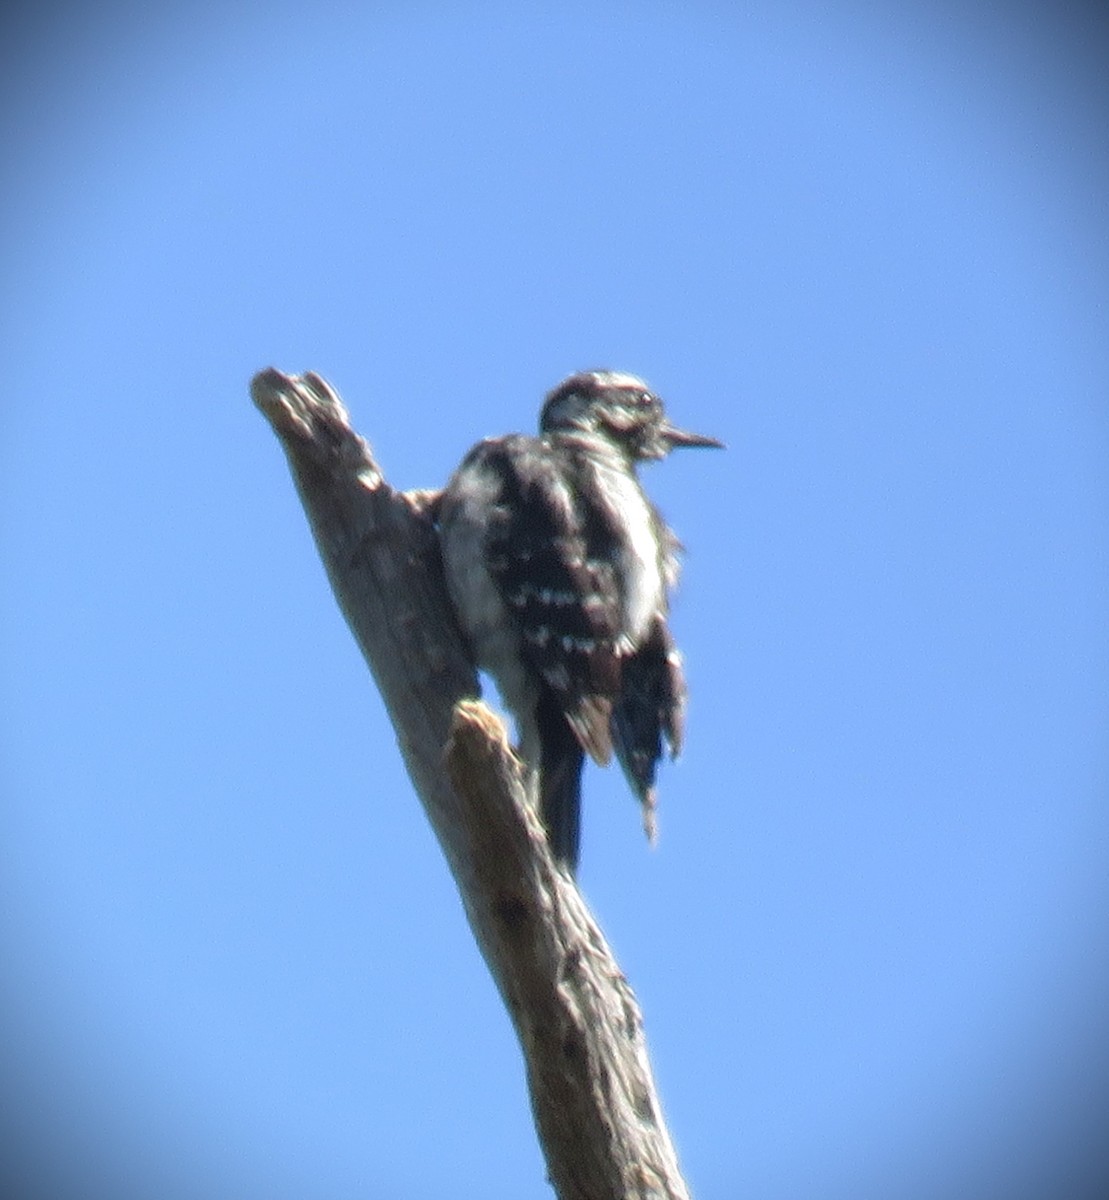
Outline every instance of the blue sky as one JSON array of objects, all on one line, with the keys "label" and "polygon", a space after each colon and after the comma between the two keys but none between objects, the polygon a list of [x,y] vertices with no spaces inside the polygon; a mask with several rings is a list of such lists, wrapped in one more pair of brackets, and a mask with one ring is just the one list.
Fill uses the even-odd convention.
[{"label": "blue sky", "polygon": [[726,455],[677,455],[645,480],[689,550],[674,617],[692,688],[686,755],[661,776],[660,847],[645,846],[635,805],[615,772],[588,775],[581,883],[640,998],[664,1102],[689,1182],[699,1200],[1035,1200],[1100,1194],[1109,1106],[1108,631],[1109,160],[1106,22],[1091,6],[997,4],[430,3],[51,7],[3,18],[0,328],[5,366],[0,602],[0,920],[4,1171],[58,1196],[309,1199],[548,1196],[517,1051],[370,680],[330,595],[277,444],[246,393],[256,369],[318,370],[338,386],[395,485],[437,486],[478,437],[533,426],[542,394],[570,370],[607,365],[646,376],[678,422],[728,441]]}]

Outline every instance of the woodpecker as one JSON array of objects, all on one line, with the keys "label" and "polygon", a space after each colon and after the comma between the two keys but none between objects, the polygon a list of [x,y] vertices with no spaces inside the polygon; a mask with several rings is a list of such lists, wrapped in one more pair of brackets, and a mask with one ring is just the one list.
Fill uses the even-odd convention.
[{"label": "woodpecker", "polygon": [[664,744],[674,758],[681,749],[686,692],[682,662],[667,624],[669,593],[677,581],[679,540],[647,497],[635,472],[638,462],[661,459],[677,447],[722,447],[716,439],[687,432],[668,423],[662,402],[639,377],[613,371],[590,371],[569,376],[545,397],[537,437],[515,434],[483,440],[470,450],[445,488],[437,514],[446,581],[460,625],[477,666],[491,675],[515,720],[529,793],[538,807],[555,858],[573,874],[579,858],[581,778],[585,755],[606,766],[615,754],[642,806],[647,834],[653,838],[656,772]]}]

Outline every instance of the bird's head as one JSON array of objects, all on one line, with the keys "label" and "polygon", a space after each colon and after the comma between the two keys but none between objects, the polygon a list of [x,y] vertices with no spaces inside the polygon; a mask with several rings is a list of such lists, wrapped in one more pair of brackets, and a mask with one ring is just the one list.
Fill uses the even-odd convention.
[{"label": "bird's head", "polygon": [[633,375],[612,371],[587,371],[569,376],[547,395],[540,417],[540,430],[542,434],[563,433],[601,436],[619,448],[632,461],[660,459],[679,446],[722,447],[723,442],[677,428],[668,422],[662,401],[643,380]]}]

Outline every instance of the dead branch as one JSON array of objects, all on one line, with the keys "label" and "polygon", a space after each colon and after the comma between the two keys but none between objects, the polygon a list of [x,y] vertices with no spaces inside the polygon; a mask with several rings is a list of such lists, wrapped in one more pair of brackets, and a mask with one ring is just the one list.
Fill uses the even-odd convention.
[{"label": "dead branch", "polygon": [[337,600],[383,694],[405,763],[456,880],[472,930],[514,1023],[525,1057],[533,1112],[558,1200],[683,1200],[688,1197],[654,1086],[638,1004],[574,881],[555,865],[536,814],[530,810],[502,722],[477,700],[478,682],[456,627],[444,584],[433,517],[436,492],[397,492],[386,483],[367,443],[354,432],[336,391],[317,375],[287,376],[271,368],[255,375],[250,392],[281,442]]}]

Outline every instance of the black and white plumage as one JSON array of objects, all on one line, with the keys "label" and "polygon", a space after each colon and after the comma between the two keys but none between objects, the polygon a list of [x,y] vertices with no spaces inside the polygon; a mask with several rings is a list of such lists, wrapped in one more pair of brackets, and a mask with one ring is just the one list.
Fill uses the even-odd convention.
[{"label": "black and white plumage", "polygon": [[570,376],[546,397],[537,438],[518,434],[484,440],[469,452],[447,486],[439,507],[440,536],[447,581],[458,618],[478,666],[490,673],[517,722],[521,755],[555,856],[573,872],[578,860],[580,834],[580,782],[585,753],[604,766],[616,755],[642,804],[648,833],[653,832],[654,783],[664,744],[675,757],[682,743],[685,686],[681,661],[667,625],[668,594],[678,577],[678,540],[648,499],[636,475],[637,462],[661,458],[679,446],[721,446],[719,441],[677,429],[667,421],[662,402],[639,377],[595,370]]}]

